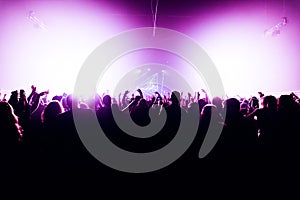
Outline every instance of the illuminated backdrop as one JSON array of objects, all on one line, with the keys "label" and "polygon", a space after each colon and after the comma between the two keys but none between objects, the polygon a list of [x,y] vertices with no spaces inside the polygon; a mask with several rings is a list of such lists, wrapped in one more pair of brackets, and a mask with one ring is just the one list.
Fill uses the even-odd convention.
[{"label": "illuminated backdrop", "polygon": [[[226,92],[230,95],[240,94],[245,95],[256,94],[257,91],[270,92],[293,91],[300,89],[299,76],[300,28],[300,3],[296,0],[287,1],[279,0],[259,0],[249,1],[237,0],[217,1],[219,0],[203,1],[190,0],[186,1],[172,1],[160,0],[158,6],[156,21],[157,26],[172,29],[186,34],[195,40],[205,49],[216,65],[223,81]],[[0,89],[7,90],[24,88],[29,91],[31,84],[36,84],[40,90],[48,89],[53,93],[71,92],[79,69],[86,58],[96,47],[109,38],[119,33],[133,28],[153,26],[153,17],[151,9],[151,0],[135,1],[131,0],[65,1],[39,1],[31,0],[10,1],[0,0],[0,64],[1,68]],[[146,65],[143,69],[158,70],[175,71],[185,78],[194,80],[193,89],[198,90],[206,85],[191,71],[189,66],[177,57],[162,52],[145,50],[131,54],[113,63],[105,78],[99,84],[99,91],[113,90],[119,79],[137,67]],[[282,21],[282,17],[287,17],[288,23],[280,29],[280,33],[276,36],[266,36],[263,32]],[[162,69],[148,67],[148,63],[156,63],[161,65]],[[171,84],[172,78],[166,76],[165,85]],[[137,86],[145,83],[136,81]]]}]

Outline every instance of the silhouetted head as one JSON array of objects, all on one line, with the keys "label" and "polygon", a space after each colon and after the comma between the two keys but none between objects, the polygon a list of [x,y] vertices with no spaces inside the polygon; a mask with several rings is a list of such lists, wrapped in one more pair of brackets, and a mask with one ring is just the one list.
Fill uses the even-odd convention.
[{"label": "silhouetted head", "polygon": [[16,90],[14,91],[12,91],[11,94],[12,97],[18,97],[18,91]]},{"label": "silhouetted head", "polygon": [[73,104],[74,104],[77,109],[78,107],[78,99],[75,98],[75,96],[74,98],[72,94],[69,94],[66,99],[66,102],[69,110],[72,110],[73,106],[72,108]]},{"label": "silhouetted head", "polygon": [[212,100],[212,104],[216,106],[218,110],[219,109],[222,109],[222,104],[223,100],[219,97],[214,97]]},{"label": "silhouetted head", "polygon": [[215,105],[211,104],[206,104],[203,108],[201,112],[201,116],[205,116],[210,117],[213,110],[214,111],[216,112],[216,108],[217,109]]},{"label": "silhouetted head", "polygon": [[264,107],[265,107],[271,110],[276,111],[277,109],[277,99],[273,96],[265,96],[263,99],[263,103],[262,103]]},{"label": "silhouetted head", "polygon": [[173,91],[171,94],[171,98],[172,104],[179,105],[180,101],[180,93],[177,91]]},{"label": "silhouetted head", "polygon": [[5,102],[0,102],[0,126],[5,125],[3,126],[9,125],[13,125],[17,123],[18,121],[16,115],[14,114],[12,106],[9,103]]},{"label": "silhouetted head", "polygon": [[10,99],[9,97],[8,103],[14,108],[16,108],[16,106],[18,103],[18,91],[16,90],[14,91],[12,91],[11,94]]},{"label": "silhouetted head", "polygon": [[255,96],[251,98],[250,101],[250,107],[255,108],[259,108],[259,101]]},{"label": "silhouetted head", "polygon": [[20,98],[26,98],[26,95],[25,90],[21,89],[20,92]]},{"label": "silhouetted head", "polygon": [[1,147],[6,145],[10,145],[11,143],[9,142],[18,142],[20,139],[22,135],[22,131],[21,127],[18,123],[18,119],[16,115],[14,114],[12,106],[9,103],[5,102],[0,102],[0,139]]},{"label": "silhouetted head", "polygon": [[218,111],[216,106],[212,104],[206,104],[203,108],[201,113],[200,118],[201,123],[210,123],[208,122],[213,121],[215,122],[220,121],[220,116],[218,115]]},{"label": "silhouetted head", "polygon": [[55,100],[53,101],[52,101],[47,105],[42,113],[41,118],[42,118],[42,122],[46,122],[53,121],[55,120],[58,114],[62,113],[63,110],[61,104],[60,105],[59,101]]},{"label": "silhouetted head", "polygon": [[280,110],[284,110],[292,108],[293,104],[293,100],[291,96],[289,95],[281,95],[279,99],[278,105],[278,109]]},{"label": "silhouetted head", "polygon": [[235,98],[230,98],[224,101],[224,106],[226,109],[226,117],[237,116],[239,115],[240,108],[240,104],[239,100],[238,100]]},{"label": "silhouetted head", "polygon": [[103,103],[105,107],[111,107],[111,103],[112,105],[111,101],[111,97],[109,95],[105,95],[103,98]]}]

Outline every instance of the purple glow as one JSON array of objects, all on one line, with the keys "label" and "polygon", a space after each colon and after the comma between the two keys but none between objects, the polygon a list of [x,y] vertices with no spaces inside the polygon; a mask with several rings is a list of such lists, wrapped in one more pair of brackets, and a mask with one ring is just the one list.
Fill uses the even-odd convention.
[{"label": "purple glow", "polygon": [[[130,3],[126,1],[101,0],[55,1],[50,0],[40,1],[33,0],[5,1],[0,1],[0,64],[2,71],[0,82],[0,90],[21,89],[30,90],[31,84],[37,84],[40,91],[50,89],[50,94],[66,92],[71,92],[79,69],[86,58],[97,46],[107,39],[125,30],[153,25],[150,2],[135,1]],[[286,1],[285,13],[283,12],[282,1],[273,1],[255,0],[250,2],[241,0],[233,1],[188,1],[184,3],[175,1],[160,1],[158,6],[157,21],[157,26],[173,29],[189,35],[194,39],[206,50],[217,66],[227,93],[232,96],[236,94],[244,95],[257,94],[257,91],[262,91],[266,94],[274,92],[300,90],[299,68],[300,36],[300,4],[296,0]],[[188,64],[177,58],[159,53],[152,53],[152,57],[147,57],[149,53],[135,53],[114,63],[102,81],[99,85],[99,91],[113,90],[117,83],[111,83],[110,79],[119,80],[134,68],[149,63],[158,63],[169,67],[188,79],[195,90],[205,87],[204,79],[195,75]],[[264,37],[264,31],[277,24],[284,15],[289,19],[278,37]],[[36,18],[33,22],[27,18],[30,11],[34,11]]]},{"label": "purple glow", "polygon": [[[49,89],[52,94],[72,91],[78,71],[84,61],[91,51],[108,38],[124,29],[123,20],[118,17],[108,16],[105,14],[113,12],[112,8],[103,3],[99,4],[93,1],[21,1],[13,2],[5,1],[1,2],[0,13],[4,15],[0,19],[1,34],[0,32],[0,63],[2,70],[1,83],[1,88],[9,90],[22,88],[29,89],[32,83],[38,85],[39,91]],[[36,19],[33,21],[27,18],[30,11],[34,11]],[[41,29],[47,25],[47,31]]]},{"label": "purple glow", "polygon": [[[150,78],[155,74],[159,74],[159,84],[162,80],[162,72],[164,72],[164,85],[172,90],[184,91],[185,95],[189,92],[199,91],[203,88],[207,88],[207,85],[191,65],[180,57],[171,53],[160,50],[148,49],[144,50],[135,51],[121,57],[111,64],[98,84],[98,90],[100,94],[109,90],[111,94],[118,94],[126,89],[133,91],[140,87],[143,88],[144,80]],[[183,79],[184,79],[194,91],[188,91],[187,87],[184,83],[177,81]],[[125,80],[131,80],[131,83],[120,81],[126,77]],[[177,78],[181,75],[181,79]]]},{"label": "purple glow", "polygon": [[217,66],[223,81],[226,92],[230,95],[234,95],[238,94],[245,95],[257,95],[257,91],[272,92],[299,90],[300,85],[298,76],[299,72],[299,65],[300,39],[299,37],[300,33],[299,8],[287,7],[285,12],[290,22],[281,30],[281,34],[276,37],[264,37],[264,30],[278,23],[282,18],[282,4],[270,1],[267,8],[262,4],[252,5],[248,2],[243,3],[222,10],[218,10],[209,14],[204,23],[200,20],[199,25],[195,24],[193,28],[192,34],[207,51]]}]

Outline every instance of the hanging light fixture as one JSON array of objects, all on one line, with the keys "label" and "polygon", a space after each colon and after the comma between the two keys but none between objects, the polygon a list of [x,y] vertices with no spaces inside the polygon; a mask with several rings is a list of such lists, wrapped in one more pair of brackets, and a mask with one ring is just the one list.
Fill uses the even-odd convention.
[{"label": "hanging light fixture", "polygon": [[287,17],[282,17],[282,20],[278,23],[275,25],[264,31],[264,35],[267,36],[272,36],[274,37],[279,35],[280,33],[280,29],[281,31],[282,27],[286,26],[288,22]]},{"label": "hanging light fixture", "polygon": [[33,24],[34,26],[35,27],[48,31],[48,27],[47,26],[42,20],[37,17],[35,11],[31,10],[30,10],[27,17]]}]

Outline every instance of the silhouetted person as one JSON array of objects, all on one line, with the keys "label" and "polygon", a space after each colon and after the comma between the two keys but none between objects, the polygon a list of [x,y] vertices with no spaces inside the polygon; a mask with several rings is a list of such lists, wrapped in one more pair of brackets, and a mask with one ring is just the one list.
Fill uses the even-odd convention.
[{"label": "silhouetted person", "polygon": [[274,146],[274,141],[276,136],[277,122],[278,124],[277,115],[277,101],[275,97],[273,96],[264,96],[262,104],[263,108],[258,109],[258,108],[248,115],[248,118],[253,118],[255,115],[257,118],[257,128],[259,132],[259,142],[261,146],[262,153],[267,153],[268,150],[268,154],[264,156],[270,157],[270,153],[272,153]]},{"label": "silhouetted person", "polygon": [[177,132],[180,125],[181,119],[181,118],[186,117],[186,111],[180,107],[180,93],[177,91],[173,91],[171,94],[171,96],[170,101],[171,101],[170,105],[166,106],[165,109],[167,114],[167,118],[166,123],[163,129],[163,130],[165,133],[166,140],[169,140],[173,138]]},{"label": "silhouetted person", "polygon": [[256,130],[252,123],[251,123],[240,114],[240,103],[236,98],[232,98],[225,100],[224,105],[226,111],[226,115],[223,132],[222,133],[218,143],[220,143],[222,151],[220,157],[222,159],[228,159],[232,161],[251,161],[255,155],[256,150],[257,146],[257,135]]},{"label": "silhouetted person", "polygon": [[23,136],[23,144],[25,149],[24,150],[29,157],[26,159],[37,160],[41,155],[41,148],[42,146],[41,141],[41,137],[43,134],[44,129],[42,129],[42,126],[41,115],[46,105],[41,99],[41,97],[48,93],[47,92],[43,92],[39,93],[36,92],[36,88],[37,87],[33,86],[31,88],[32,90],[30,94],[26,100],[26,97],[24,93],[23,101],[22,99],[24,105],[25,103],[26,114],[25,116],[21,116],[20,119],[26,122],[25,130]]},{"label": "silhouetted person", "polygon": [[[83,170],[90,167],[90,162],[94,162],[94,158],[90,154],[84,146],[81,141],[79,134],[75,125],[75,119],[73,115],[76,115],[76,119],[84,126],[85,126],[87,131],[92,131],[87,127],[93,127],[88,124],[92,121],[90,119],[94,117],[92,111],[89,109],[78,109],[78,100],[71,95],[67,95],[67,105],[69,110],[63,113],[57,115],[54,127],[54,131],[50,135],[53,141],[57,145],[53,145],[49,151],[53,155],[49,155],[51,159],[49,165],[59,174],[70,175],[75,172],[79,170]],[[57,110],[57,104],[55,107]],[[77,174],[80,175],[81,173]]]},{"label": "silhouetted person", "polygon": [[145,99],[141,98],[138,103],[132,110],[130,114],[131,117],[136,124],[140,126],[145,126],[149,124],[150,122],[149,112],[149,108]]},{"label": "silhouetted person", "polygon": [[18,101],[17,108],[15,111],[16,114],[19,118],[19,122],[22,127],[25,131],[28,129],[30,117],[30,106],[27,101],[26,96],[26,94],[24,90],[20,90],[20,96]]},{"label": "silhouetted person", "polygon": [[[222,126],[222,119],[219,114],[219,112],[215,105],[211,104],[206,104],[203,108],[200,116],[199,123],[198,131],[195,139],[191,147],[191,155],[189,156],[193,156],[194,159],[198,158],[199,151],[204,139],[205,138],[207,134],[215,134],[218,129],[223,127]],[[214,150],[206,157],[209,158],[214,158],[214,152],[216,152],[216,147],[214,147]],[[209,127],[210,127],[210,131],[208,132]]]},{"label": "silhouetted person", "polygon": [[199,101],[198,99],[199,110],[200,114],[203,108],[207,103],[204,99],[200,99]]},{"label": "silhouetted person", "polygon": [[223,100],[219,97],[214,97],[212,100],[212,104],[215,105],[220,117],[223,118],[224,113],[223,112]]},{"label": "silhouetted person", "polygon": [[54,100],[49,103],[48,104],[43,111],[41,115],[41,119],[44,124],[48,126],[52,126],[52,124],[54,124],[57,119],[57,116],[63,112],[63,109],[61,105],[58,100]]},{"label": "silhouetted person", "polygon": [[41,152],[40,152],[43,156],[52,161],[56,159],[57,154],[63,153],[65,152],[60,152],[61,143],[60,136],[57,132],[56,128],[58,115],[62,113],[63,111],[62,105],[56,100],[52,101],[46,106],[41,115],[41,122],[42,122],[39,133],[36,133],[36,136],[39,140],[40,145],[39,148]]},{"label": "silhouetted person", "polygon": [[299,106],[293,99],[290,95],[281,95],[278,101],[278,125],[276,137],[277,154],[293,160],[298,156],[299,148],[299,144],[298,144],[300,137],[299,131],[300,125],[299,127],[300,117],[300,108]]},{"label": "silhouetted person", "polygon": [[13,108],[15,111],[17,109],[18,101],[18,91],[16,90],[14,91],[13,92],[12,90],[11,95],[8,101],[8,102]]},{"label": "silhouetted person", "polygon": [[[97,111],[97,115],[100,125],[103,130],[107,135],[107,136],[112,138],[117,139],[117,129],[117,125],[115,122],[112,111],[112,101],[110,96],[109,95],[105,95],[102,100],[102,104],[103,104]],[[117,111],[116,109],[115,111]]]},{"label": "silhouetted person", "polygon": [[[17,116],[14,113],[12,108],[10,104],[6,102],[0,102],[0,150],[1,164],[0,168],[1,170],[1,177],[4,175],[17,175],[18,171],[17,170],[19,166],[19,162],[21,157],[20,145],[22,133],[22,129],[18,122]],[[12,172],[14,174],[9,174]]]}]

